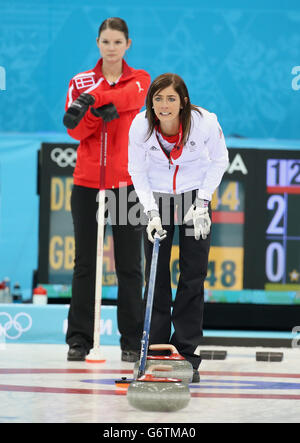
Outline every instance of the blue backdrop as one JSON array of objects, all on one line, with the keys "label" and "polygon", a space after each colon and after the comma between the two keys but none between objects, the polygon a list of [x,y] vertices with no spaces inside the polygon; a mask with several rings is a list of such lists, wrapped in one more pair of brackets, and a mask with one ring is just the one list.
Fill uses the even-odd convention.
[{"label": "blue backdrop", "polygon": [[0,115],[0,131],[63,131],[61,120],[69,79],[77,73],[95,67],[99,54],[95,40],[100,23],[108,16],[121,16],[127,21],[133,42],[127,58],[128,62],[137,68],[144,68],[154,77],[164,72],[175,72],[183,76],[189,88],[192,101],[218,114],[225,134],[238,134],[249,137],[299,138],[299,93],[292,88],[292,69],[300,64],[300,5],[298,0],[279,1],[275,0],[231,1],[172,0],[144,2],[137,0],[90,0],[86,1],[76,0],[0,0],[0,64],[6,71],[6,90],[1,92]]},{"label": "blue backdrop", "polygon": [[36,154],[41,141],[70,141],[64,130],[62,123],[66,93],[70,78],[77,73],[94,67],[99,56],[95,41],[99,24],[109,16],[120,16],[127,21],[133,43],[126,58],[133,67],[146,69],[153,78],[164,72],[175,72],[182,76],[188,85],[192,102],[217,113],[226,137],[236,134],[246,137],[283,139],[300,139],[299,109],[300,97],[300,0],[283,2],[278,0],[225,1],[173,0],[143,2],[135,0],[91,0],[83,2],[79,0],[0,0],[0,280],[7,275],[30,290],[32,271],[37,265],[38,217],[38,198],[36,192],[37,169]]}]

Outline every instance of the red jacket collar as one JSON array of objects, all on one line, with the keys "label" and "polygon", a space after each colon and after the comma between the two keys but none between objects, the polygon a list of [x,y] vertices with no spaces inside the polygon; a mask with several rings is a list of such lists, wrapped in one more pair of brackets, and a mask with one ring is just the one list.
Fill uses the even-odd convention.
[{"label": "red jacket collar", "polygon": [[[122,62],[123,66],[123,71],[119,81],[127,80],[133,76],[133,73],[132,68],[123,60]],[[97,75],[97,79],[103,76],[102,69],[103,60],[104,59],[100,58],[97,63],[94,69],[93,70],[96,74]]]},{"label": "red jacket collar", "polygon": [[[180,124],[179,131],[177,135],[177,139],[173,148],[170,153],[170,159],[176,160],[177,159],[181,156],[183,148],[182,137],[183,134],[182,129],[182,124],[180,121]],[[158,120],[157,118],[156,128],[155,126],[156,132],[156,136],[159,143],[163,150],[164,150],[157,136],[157,132],[159,132],[161,133],[159,126]]]}]

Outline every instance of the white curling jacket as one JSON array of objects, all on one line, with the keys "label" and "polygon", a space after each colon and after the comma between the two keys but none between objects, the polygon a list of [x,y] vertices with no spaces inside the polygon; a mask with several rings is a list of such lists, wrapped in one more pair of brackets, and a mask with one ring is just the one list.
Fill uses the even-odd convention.
[{"label": "white curling jacket", "polygon": [[129,145],[128,170],[131,177],[137,194],[145,212],[158,208],[154,198],[153,192],[179,194],[198,189],[198,197],[202,199],[211,200],[213,193],[220,183],[223,175],[228,165],[228,152],[222,130],[215,114],[199,107],[201,114],[192,110],[192,119],[190,135],[186,143],[183,147],[181,155],[176,159],[169,159],[162,148],[155,130],[147,141],[148,123],[146,116],[146,110],[136,115],[131,125],[129,133]]}]

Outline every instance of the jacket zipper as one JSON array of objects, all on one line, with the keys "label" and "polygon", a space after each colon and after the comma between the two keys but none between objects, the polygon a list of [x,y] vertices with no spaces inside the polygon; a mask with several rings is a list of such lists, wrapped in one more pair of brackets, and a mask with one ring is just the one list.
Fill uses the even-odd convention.
[{"label": "jacket zipper", "polygon": [[[168,155],[160,142],[160,141],[156,135],[157,140],[162,151],[164,153],[168,160],[169,164],[169,171],[171,166],[172,165],[173,165],[170,155],[170,152],[169,155]],[[179,165],[176,165],[175,170],[173,176],[173,191],[175,195],[176,193],[176,179],[179,168]]]},{"label": "jacket zipper", "polygon": [[179,169],[179,165],[176,165],[175,171],[173,177],[173,191],[175,195],[176,193],[176,182],[177,174]]}]

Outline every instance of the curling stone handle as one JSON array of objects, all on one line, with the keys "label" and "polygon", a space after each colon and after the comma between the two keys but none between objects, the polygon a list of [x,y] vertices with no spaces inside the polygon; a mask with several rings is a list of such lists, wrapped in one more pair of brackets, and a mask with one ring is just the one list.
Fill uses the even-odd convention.
[{"label": "curling stone handle", "polygon": [[152,344],[154,345],[150,345],[149,348],[151,350],[168,350],[173,354],[178,354],[178,352],[175,346],[171,344]]},{"label": "curling stone handle", "polygon": [[146,372],[148,373],[152,373],[154,371],[165,371],[167,372],[172,370],[172,366],[168,365],[150,365]]}]

